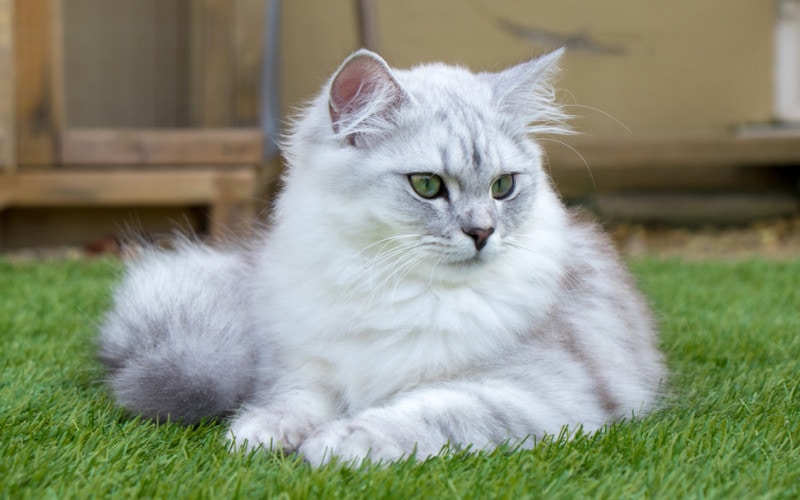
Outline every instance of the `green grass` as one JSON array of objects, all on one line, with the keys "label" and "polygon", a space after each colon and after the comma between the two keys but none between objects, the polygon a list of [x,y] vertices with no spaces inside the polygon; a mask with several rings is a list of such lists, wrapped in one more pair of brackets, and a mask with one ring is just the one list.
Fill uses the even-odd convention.
[{"label": "green grass", "polygon": [[95,496],[216,498],[239,497],[335,498],[426,497],[451,498],[602,497],[798,498],[800,487],[800,262],[693,263],[649,260],[633,262],[633,267],[661,320],[663,343],[672,370],[671,393],[660,412],[638,421],[613,426],[604,433],[567,440],[554,436],[531,451],[436,458],[423,463],[401,463],[385,468],[372,467],[312,469],[293,457],[229,454],[222,440],[224,426],[213,422],[192,428],[169,424],[158,425],[129,418],[114,407],[100,382],[101,373],[92,358],[94,326],[108,302],[108,293],[120,268],[112,261],[11,264],[0,260],[0,334],[2,338],[0,393],[0,496],[15,498],[55,498]]}]

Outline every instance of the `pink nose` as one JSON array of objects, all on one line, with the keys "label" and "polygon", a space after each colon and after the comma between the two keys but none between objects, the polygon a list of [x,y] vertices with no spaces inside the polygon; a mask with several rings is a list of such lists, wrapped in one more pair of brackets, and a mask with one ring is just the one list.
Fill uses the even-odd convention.
[{"label": "pink nose", "polygon": [[485,247],[489,237],[493,234],[494,228],[490,227],[488,228],[477,228],[471,227],[469,228],[462,228],[462,231],[473,239],[475,246],[478,251]]}]

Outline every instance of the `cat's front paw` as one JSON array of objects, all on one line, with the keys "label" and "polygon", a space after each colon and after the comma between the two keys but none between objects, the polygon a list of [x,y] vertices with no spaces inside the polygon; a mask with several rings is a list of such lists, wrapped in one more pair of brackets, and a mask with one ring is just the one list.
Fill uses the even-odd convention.
[{"label": "cat's front paw", "polygon": [[387,434],[371,427],[365,422],[360,422],[354,419],[344,419],[329,423],[317,429],[304,441],[298,450],[305,460],[314,465],[322,465],[330,462],[333,457],[337,457],[341,462],[356,464],[368,459],[374,462],[387,463],[397,461],[409,453]]},{"label": "cat's front paw", "polygon": [[296,451],[304,440],[314,429],[318,423],[306,415],[302,415],[294,412],[278,412],[271,409],[259,408],[250,408],[234,419],[229,428],[228,439],[236,448],[254,449],[260,447],[270,451],[277,451],[282,450],[289,453]]}]

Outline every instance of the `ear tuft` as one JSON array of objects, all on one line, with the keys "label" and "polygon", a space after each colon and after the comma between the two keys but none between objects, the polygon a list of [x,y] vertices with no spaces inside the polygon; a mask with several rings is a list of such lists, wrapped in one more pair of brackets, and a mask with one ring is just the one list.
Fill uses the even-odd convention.
[{"label": "ear tuft", "polygon": [[499,108],[514,119],[518,127],[525,129],[529,133],[547,133],[568,134],[572,133],[566,122],[568,118],[556,101],[553,81],[559,70],[559,62],[566,49],[562,48],[535,59],[525,62],[501,72],[488,75]]},{"label": "ear tuft", "polygon": [[384,130],[390,125],[393,113],[406,98],[406,93],[399,85],[386,62],[375,53],[365,50],[360,50],[345,60],[334,76],[330,85],[329,106],[333,129],[336,134],[347,139],[351,144],[355,144],[355,136],[372,134]]}]

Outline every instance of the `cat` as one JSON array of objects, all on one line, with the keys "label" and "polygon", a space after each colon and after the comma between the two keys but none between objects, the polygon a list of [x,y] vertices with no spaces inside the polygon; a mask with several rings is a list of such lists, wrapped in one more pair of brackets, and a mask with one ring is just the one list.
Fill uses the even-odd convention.
[{"label": "cat", "polygon": [[345,60],[320,93],[296,119],[282,149],[288,163],[283,189],[274,205],[270,229],[240,248],[217,248],[183,241],[175,251],[146,250],[128,269],[99,331],[99,354],[117,402],[134,414],[191,423],[210,417],[230,416],[228,438],[233,446],[298,453],[311,463],[375,461],[389,463],[405,457],[427,458],[448,449],[489,450],[506,443],[529,447],[545,433],[558,433],[565,426],[591,432],[620,419],[649,412],[656,406],[667,373],[650,311],[610,243],[597,226],[565,208],[550,182],[536,135],[568,132],[567,118],[553,96],[561,49],[497,73],[473,73],[460,67],[432,63],[407,70],[392,69],[378,54],[360,50]]}]

